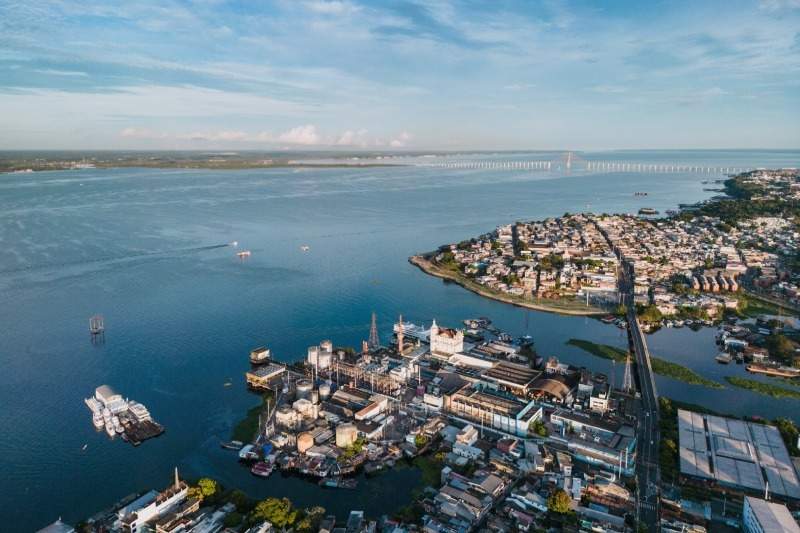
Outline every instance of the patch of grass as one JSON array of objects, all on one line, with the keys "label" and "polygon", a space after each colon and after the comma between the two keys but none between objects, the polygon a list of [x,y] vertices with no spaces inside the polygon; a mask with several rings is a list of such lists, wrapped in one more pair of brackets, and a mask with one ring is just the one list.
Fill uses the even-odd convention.
[{"label": "patch of grass", "polygon": [[781,387],[771,384],[750,379],[733,376],[726,376],[726,381],[734,386],[776,398],[787,398],[800,399],[800,391]]},{"label": "patch of grass", "polygon": [[651,357],[651,364],[653,371],[657,374],[681,381],[689,384],[700,385],[711,388],[724,388],[724,386],[716,381],[710,380],[701,376],[692,370],[681,365],[655,357]]},{"label": "patch of grass", "polygon": [[252,441],[258,432],[259,424],[259,417],[264,409],[267,401],[272,396],[269,392],[262,395],[260,404],[248,410],[245,417],[234,426],[230,439],[241,441],[246,443]]},{"label": "patch of grass", "polygon": [[565,343],[569,345],[575,346],[595,356],[614,361],[623,362],[626,360],[628,352],[626,350],[607,345],[594,343],[593,342],[580,339],[571,338]]},{"label": "patch of grass", "polygon": [[422,475],[421,478],[421,482],[424,486],[439,487],[441,483],[441,471],[443,467],[443,462],[439,460],[433,455],[421,455],[413,459],[413,465],[420,469]]}]

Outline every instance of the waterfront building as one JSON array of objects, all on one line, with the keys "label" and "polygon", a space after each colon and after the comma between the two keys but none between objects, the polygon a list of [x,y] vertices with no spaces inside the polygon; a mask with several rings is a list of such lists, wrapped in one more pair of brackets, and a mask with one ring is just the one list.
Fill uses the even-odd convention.
[{"label": "waterfront building", "polygon": [[762,499],[746,496],[744,499],[742,521],[743,528],[746,533],[800,533],[800,527],[794,519],[786,506],[781,504],[767,501]]},{"label": "waterfront building", "polygon": [[463,352],[464,348],[464,335],[462,331],[449,328],[440,328],[434,319],[429,334],[430,350],[432,355],[436,355],[449,357],[457,353]]},{"label": "waterfront building", "polygon": [[258,389],[270,389],[274,388],[279,379],[285,371],[285,366],[274,364],[271,364],[262,366],[248,372],[245,375],[248,386]]},{"label": "waterfront building", "polygon": [[37,531],[36,533],[76,533],[76,530],[71,526],[65,523],[59,517],[55,522]]},{"label": "waterfront building", "polygon": [[125,533],[137,533],[142,530],[145,525],[165,515],[187,500],[188,492],[188,485],[179,479],[177,467],[174,474],[174,483],[159,493],[151,491],[132,504],[118,511],[118,519],[114,526]]}]

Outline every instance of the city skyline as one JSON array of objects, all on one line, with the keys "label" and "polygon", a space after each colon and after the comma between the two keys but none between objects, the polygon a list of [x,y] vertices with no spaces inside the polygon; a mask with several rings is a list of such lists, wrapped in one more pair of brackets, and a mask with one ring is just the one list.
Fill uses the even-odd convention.
[{"label": "city skyline", "polygon": [[110,8],[101,2],[0,2],[0,34],[3,42],[0,111],[5,118],[0,147],[7,149],[411,149],[555,149],[796,147],[800,138],[798,75],[800,68],[800,5],[795,1],[770,1],[593,5],[581,2],[505,2],[488,6],[471,2],[277,1],[258,7],[230,2],[206,1],[162,3],[136,2]]}]

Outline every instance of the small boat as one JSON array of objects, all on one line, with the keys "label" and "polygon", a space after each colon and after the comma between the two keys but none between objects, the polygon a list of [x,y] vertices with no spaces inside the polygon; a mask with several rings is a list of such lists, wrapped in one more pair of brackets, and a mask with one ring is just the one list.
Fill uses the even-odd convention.
[{"label": "small boat", "polygon": [[682,328],[684,325],[684,321],[680,320],[676,320],[675,322],[674,320],[674,327],[678,328]]},{"label": "small boat", "polygon": [[304,252],[308,252],[310,250],[310,246],[306,245],[303,245],[299,248]]},{"label": "small boat", "polygon": [[252,252],[248,250],[245,250],[241,251],[236,253],[238,254],[236,254],[239,258],[243,258],[250,257],[251,253]]},{"label": "small boat", "polygon": [[355,489],[357,486],[357,480],[349,478],[344,478],[336,477],[334,478],[325,478],[319,481],[319,486],[327,488],[334,488]]},{"label": "small boat", "polygon": [[234,441],[227,442],[223,442],[221,443],[221,447],[225,449],[238,450],[239,450],[244,446],[243,442],[236,440],[232,440]]},{"label": "small boat", "polygon": [[250,471],[254,475],[261,477],[268,477],[272,474],[273,469],[272,465],[262,462],[257,462],[252,466]]},{"label": "small boat", "polygon": [[651,208],[645,208],[647,207],[639,209],[638,213],[641,215],[657,215],[659,214],[658,210]]},{"label": "small boat", "polygon": [[615,317],[611,315],[608,315],[600,319],[603,323],[607,324],[611,324],[615,322]]},{"label": "small boat", "polygon": [[88,445],[89,444],[84,444],[82,448],[80,449],[83,451],[85,451],[87,449]]},{"label": "small boat", "polygon": [[101,413],[103,409],[102,405],[96,398],[90,397],[84,400],[85,403],[90,410],[94,413]]},{"label": "small boat", "polygon": [[238,247],[238,241],[232,241],[229,246]]},{"label": "small boat", "polygon": [[730,354],[726,353],[723,352],[716,356],[715,359],[718,363],[723,364],[729,364],[732,360],[732,358]]},{"label": "small boat", "polygon": [[101,414],[97,412],[95,412],[92,417],[93,425],[98,429],[104,428],[103,427],[105,423],[103,418]]},{"label": "small boat", "polygon": [[110,420],[105,422],[105,429],[109,437],[113,437],[116,435],[115,428],[112,422]]}]

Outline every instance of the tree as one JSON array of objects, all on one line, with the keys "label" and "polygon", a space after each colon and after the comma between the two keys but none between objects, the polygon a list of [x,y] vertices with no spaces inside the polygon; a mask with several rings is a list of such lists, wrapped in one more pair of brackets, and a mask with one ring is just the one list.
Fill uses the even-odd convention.
[{"label": "tree", "polygon": [[567,493],[562,489],[558,489],[550,495],[547,500],[548,511],[559,514],[567,514],[571,509],[571,499]]},{"label": "tree", "polygon": [[189,496],[201,500],[212,499],[217,493],[219,488],[217,481],[210,478],[201,478],[198,482],[196,487],[191,487],[189,490]]},{"label": "tree", "polygon": [[239,526],[243,521],[243,517],[239,512],[233,511],[225,516],[223,523],[224,527],[234,528]]},{"label": "tree", "polygon": [[773,357],[787,363],[791,363],[794,355],[794,345],[786,336],[780,333],[773,333],[766,338],[766,346]]},{"label": "tree", "polygon": [[291,501],[287,498],[278,498],[270,497],[258,503],[252,513],[253,522],[267,521],[279,528],[283,528],[293,525],[297,519],[298,511],[293,508]]},{"label": "tree", "polygon": [[417,434],[414,439],[414,441],[415,445],[418,449],[423,447],[427,444],[428,440],[428,439],[425,435],[421,434]]},{"label": "tree", "polygon": [[548,434],[548,431],[544,423],[540,420],[536,420],[531,423],[531,428],[535,434],[545,438]]}]

